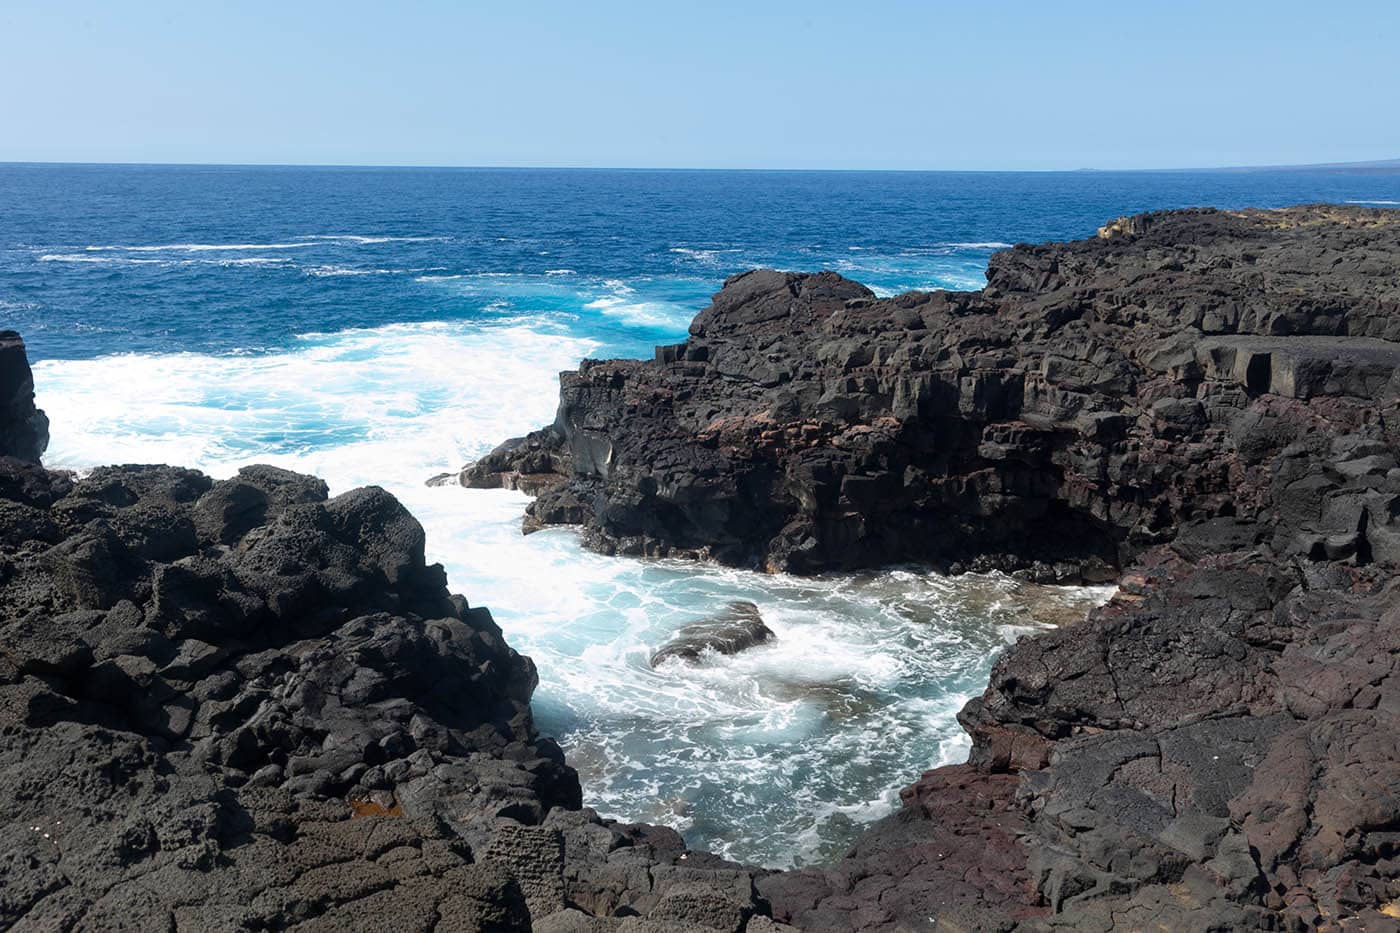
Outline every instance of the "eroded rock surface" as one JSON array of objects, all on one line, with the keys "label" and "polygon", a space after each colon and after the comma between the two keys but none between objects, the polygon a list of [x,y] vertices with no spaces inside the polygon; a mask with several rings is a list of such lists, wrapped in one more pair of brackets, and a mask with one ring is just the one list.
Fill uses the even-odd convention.
[{"label": "eroded rock surface", "polygon": [[619,553],[707,556],[727,563],[801,572],[920,559],[953,569],[1002,567],[1039,580],[1121,579],[1119,594],[1082,624],[1023,639],[999,659],[987,690],[959,716],[974,741],[970,764],[930,772],[906,791],[904,811],[876,825],[837,865],[761,877],[774,917],[812,930],[1009,929],[1400,929],[1400,250],[1400,212],[1318,206],[1263,212],[1176,211],[1122,219],[1085,242],[1018,247],[994,255],[981,293],[913,293],[882,300],[841,277],[756,271],[732,278],[692,325],[690,338],[647,361],[591,361],[563,377],[557,422],[463,470],[465,485],[526,484],[540,490],[526,523],[581,523],[594,546]]},{"label": "eroded rock surface", "polygon": [[678,835],[655,827],[620,825],[581,808],[579,783],[554,742],[535,733],[528,704],[537,680],[533,664],[507,646],[489,612],[447,592],[442,567],[425,563],[423,528],[388,492],[370,487],[331,497],[321,480],[260,465],[218,482],[196,471],[158,466],[106,467],[80,477],[46,470],[31,460],[0,456],[0,928],[18,930],[274,930],[511,931],[567,928],[579,907],[604,913],[590,929],[633,929],[740,929],[768,911],[752,887],[757,871],[685,851]]},{"label": "eroded rock surface", "polygon": [[650,664],[653,668],[666,661],[697,662],[707,655],[732,655],[774,639],[774,634],[763,621],[758,608],[753,602],[740,600],[734,602],[722,612],[682,627],[650,657]]},{"label": "eroded rock surface", "polygon": [[[837,275],[754,271],[734,277],[695,320],[686,343],[658,349],[655,361],[590,361],[562,377],[559,416],[551,427],[508,443],[461,473],[465,485],[512,485],[538,491],[527,524],[583,523],[593,545],[623,554],[702,554],[726,563],[800,572],[914,561],[1029,571],[1040,579],[1109,579],[1149,547],[1170,540],[1182,524],[1218,516],[1269,516],[1274,454],[1323,430],[1335,438],[1363,431],[1373,409],[1354,400],[1394,396],[1400,376],[1400,286],[1395,279],[1398,219],[1384,210],[1300,208],[1273,212],[1184,211],[1153,215],[1093,240],[1010,249],[993,255],[983,291],[914,293],[883,300]],[[1287,526],[1336,550],[1356,535],[1350,517],[1328,512]],[[1393,536],[1389,516],[1372,514],[1373,535]],[[1348,469],[1387,469],[1379,459]]]}]

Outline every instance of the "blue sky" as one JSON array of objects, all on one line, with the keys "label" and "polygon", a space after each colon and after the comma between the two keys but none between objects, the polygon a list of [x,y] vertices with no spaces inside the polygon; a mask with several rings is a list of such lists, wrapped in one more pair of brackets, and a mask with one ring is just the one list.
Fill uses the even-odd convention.
[{"label": "blue sky", "polygon": [[0,1],[0,161],[106,161],[795,168],[1038,169],[1169,167],[1366,160],[1400,157],[1400,2],[1015,2],[763,2],[451,2],[447,0],[115,3]]}]

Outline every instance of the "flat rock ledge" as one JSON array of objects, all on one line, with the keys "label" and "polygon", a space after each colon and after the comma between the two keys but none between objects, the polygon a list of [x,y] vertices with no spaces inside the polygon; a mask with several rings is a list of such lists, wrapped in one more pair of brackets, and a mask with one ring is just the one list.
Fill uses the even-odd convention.
[{"label": "flat rock ledge", "polygon": [[836,865],[760,876],[755,883],[775,919],[807,930],[1400,930],[1400,211],[1317,205],[1274,211],[1172,211],[1118,220],[1087,241],[1018,247],[994,255],[983,291],[912,293],[883,300],[837,275],[753,271],[730,279],[691,326],[689,339],[645,361],[591,361],[563,376],[556,423],[506,444],[458,476],[469,487],[511,486],[535,493],[525,525],[581,524],[588,544],[614,554],[686,556],[796,573],[917,561],[952,570],[1000,568],[1038,581],[1120,581],[1119,594],[1082,624],[1022,639],[999,658],[986,691],[959,715],[974,744],[969,764],[933,770],[903,792],[904,809],[874,825]]}]

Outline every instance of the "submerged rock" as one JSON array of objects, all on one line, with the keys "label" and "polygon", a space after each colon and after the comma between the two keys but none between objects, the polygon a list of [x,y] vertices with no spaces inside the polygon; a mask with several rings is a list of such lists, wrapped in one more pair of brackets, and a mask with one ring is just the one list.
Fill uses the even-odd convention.
[{"label": "submerged rock", "polygon": [[750,601],[734,601],[724,612],[680,628],[665,645],[651,655],[650,666],[654,668],[669,659],[695,663],[708,654],[732,655],[774,639],[774,633],[763,623],[758,607]]}]

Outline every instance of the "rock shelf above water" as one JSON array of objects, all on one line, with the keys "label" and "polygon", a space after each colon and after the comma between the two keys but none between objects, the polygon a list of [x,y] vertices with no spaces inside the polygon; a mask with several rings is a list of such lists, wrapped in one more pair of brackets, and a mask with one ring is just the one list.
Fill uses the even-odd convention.
[{"label": "rock shelf above water", "polygon": [[527,524],[582,523],[594,546],[621,554],[700,554],[727,563],[796,572],[878,566],[904,561],[1017,570],[1045,579],[1111,579],[1149,547],[1169,541],[1184,522],[1225,515],[1292,525],[1293,516],[1269,514],[1272,454],[1311,440],[1319,418],[1336,437],[1373,430],[1373,406],[1400,393],[1400,327],[1396,212],[1328,207],[1262,212],[1185,211],[1151,215],[1093,240],[1013,248],[993,255],[983,291],[911,293],[884,300],[833,273],[750,272],[731,278],[694,322],[686,343],[658,349],[656,361],[590,361],[562,377],[559,417],[550,427],[510,442],[461,473],[467,486],[515,485],[539,492]]}]

